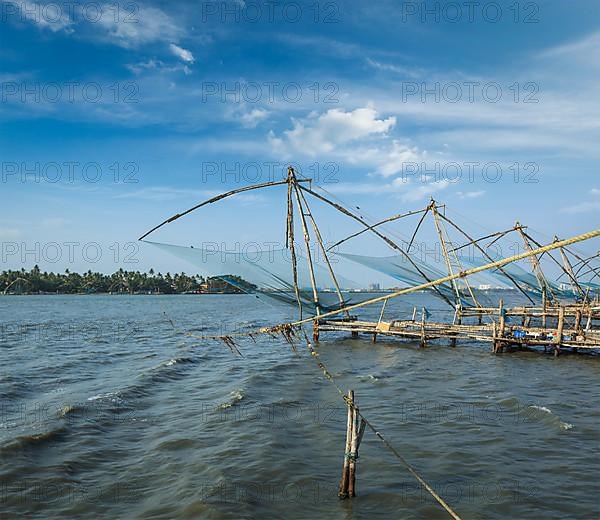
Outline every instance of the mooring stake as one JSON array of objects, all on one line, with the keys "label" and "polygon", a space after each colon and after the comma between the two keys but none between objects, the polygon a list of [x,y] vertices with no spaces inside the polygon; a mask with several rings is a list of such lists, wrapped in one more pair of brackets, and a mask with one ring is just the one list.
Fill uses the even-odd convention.
[{"label": "mooring stake", "polygon": [[366,425],[366,421],[360,417],[359,410],[355,405],[353,390],[349,390],[347,397],[348,408],[346,437],[343,468],[338,495],[340,499],[352,498],[356,496],[356,462],[358,458],[358,452],[365,429]]}]

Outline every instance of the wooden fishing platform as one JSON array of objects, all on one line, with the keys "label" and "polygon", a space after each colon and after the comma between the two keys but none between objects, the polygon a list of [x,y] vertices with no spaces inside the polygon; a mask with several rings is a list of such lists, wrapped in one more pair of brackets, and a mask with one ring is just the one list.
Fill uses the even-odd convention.
[{"label": "wooden fishing platform", "polygon": [[[432,200],[425,208],[401,213],[369,224],[360,213],[314,190],[311,179],[297,177],[295,170],[290,165],[286,179],[239,188],[217,195],[167,219],[141,236],[140,241],[164,226],[200,208],[240,193],[275,186],[287,187],[287,215],[285,243],[289,254],[289,265],[244,261],[242,272],[254,275],[258,292],[299,307],[299,320],[250,332],[215,336],[234,351],[235,343],[231,336],[281,333],[289,340],[292,329],[312,322],[314,339],[318,340],[320,332],[350,332],[354,337],[367,333],[375,342],[379,335],[418,340],[423,348],[431,340],[448,339],[453,347],[458,340],[491,344],[495,354],[510,348],[542,347],[558,355],[562,348],[589,350],[600,348],[600,283],[600,267],[595,266],[600,253],[586,258],[572,248],[574,244],[600,236],[600,229],[562,240],[555,236],[553,242],[543,246],[518,220],[511,228],[474,238],[447,214],[447,206]],[[367,233],[394,251],[392,258],[332,253],[409,285],[392,293],[353,304],[347,302],[328,254],[334,248]],[[419,318],[416,307],[411,319],[384,319],[386,305],[389,299],[426,289],[447,305],[449,312],[444,319],[432,320],[424,307]],[[326,247],[308,199],[319,201],[361,226],[359,230]],[[505,307],[501,299],[497,307],[485,307],[472,278],[484,272],[503,284],[500,288],[516,290],[531,306]],[[438,259],[418,258],[413,248],[417,235],[426,221],[433,224],[432,231],[442,256]],[[401,220],[419,217],[410,239],[391,240],[389,231],[383,234],[381,227]],[[509,240],[509,235],[523,243],[523,252],[499,259],[492,247],[500,240]],[[382,303],[378,321],[364,321],[350,314],[360,307]],[[296,231],[301,231],[304,244],[306,265],[298,263]],[[549,279],[543,268],[542,261],[561,273],[557,279]],[[338,301],[333,304],[324,300],[324,287],[334,292]],[[528,259],[531,267],[516,266],[516,262]],[[234,265],[223,261],[224,270]],[[317,253],[321,259],[320,266],[315,263]],[[560,260],[551,253],[560,252]],[[465,248],[473,250],[464,256]],[[311,251],[311,241],[317,246]]]},{"label": "wooden fishing platform", "polygon": [[504,308],[501,301],[499,306],[494,308],[488,307],[468,308],[456,312],[452,323],[427,321],[427,312],[423,308],[419,320],[415,307],[412,320],[362,321],[353,316],[336,319],[324,319],[316,322],[316,338],[322,332],[350,332],[354,338],[362,334],[370,335],[374,343],[380,335],[419,341],[421,347],[425,347],[430,340],[450,339],[452,347],[459,340],[492,344],[492,352],[499,353],[515,348],[524,348],[537,347],[554,353],[557,357],[563,348],[568,348],[575,352],[582,350],[600,349],[600,304],[576,304],[542,307],[520,307]]}]

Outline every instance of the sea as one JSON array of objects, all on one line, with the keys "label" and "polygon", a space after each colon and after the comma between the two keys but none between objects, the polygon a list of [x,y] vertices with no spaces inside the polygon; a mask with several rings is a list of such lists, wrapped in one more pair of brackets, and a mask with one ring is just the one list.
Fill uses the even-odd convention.
[{"label": "sea", "polygon": [[[366,337],[352,338],[349,333],[322,333],[313,357],[301,335],[291,344],[282,337],[259,336],[236,339],[239,354],[222,341],[204,336],[245,332],[297,318],[297,310],[244,295],[53,295],[0,297],[0,518],[188,519],[371,519],[375,518],[442,519],[449,516],[371,429],[365,432],[357,459],[356,498],[339,500],[338,489],[344,458],[347,409],[339,391],[354,390],[359,408],[371,424],[463,519],[600,519],[600,355],[563,355],[557,358],[537,352],[523,351],[493,355],[488,344],[440,340],[420,349],[418,342]],[[443,303],[424,292],[389,301],[384,319],[407,318],[415,308],[443,312]],[[378,318],[379,307],[357,312],[361,317]],[[325,364],[334,381],[325,377],[317,361]]]}]

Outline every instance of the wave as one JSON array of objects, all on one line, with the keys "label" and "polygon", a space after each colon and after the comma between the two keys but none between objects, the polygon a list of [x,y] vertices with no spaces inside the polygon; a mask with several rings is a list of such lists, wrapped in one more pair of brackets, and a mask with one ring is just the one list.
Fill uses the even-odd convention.
[{"label": "wave", "polygon": [[172,358],[168,361],[162,365],[158,365],[161,366],[172,366],[178,364],[194,364],[198,361],[194,359],[189,357],[175,357],[177,358]]},{"label": "wave", "polygon": [[76,405],[65,405],[59,410],[57,414],[59,418],[64,418],[72,414],[74,414],[82,410],[82,408]]},{"label": "wave", "polygon": [[566,422],[561,421],[559,417],[553,414],[553,412],[548,408],[544,406],[538,405],[532,405],[529,408],[533,411],[528,414],[529,418],[536,418],[542,420],[542,421],[554,426],[558,426],[562,430],[567,431],[573,428],[573,424]]},{"label": "wave", "polygon": [[17,437],[8,443],[0,447],[0,455],[14,454],[14,452],[38,446],[43,446],[49,443],[61,440],[66,433],[66,429],[63,425],[58,427],[41,433],[22,435]]},{"label": "wave", "polygon": [[380,380],[379,377],[376,376],[372,374],[368,374],[366,375],[357,375],[356,377],[361,380],[364,381],[369,381],[376,382]]},{"label": "wave", "polygon": [[217,409],[226,409],[231,407],[243,399],[244,399],[245,395],[242,389],[238,389],[229,393],[231,398],[227,401],[218,405]]},{"label": "wave", "polygon": [[87,401],[109,401],[116,404],[119,404],[123,402],[120,392],[116,391],[114,392],[110,392],[102,394],[98,394],[88,398]]}]

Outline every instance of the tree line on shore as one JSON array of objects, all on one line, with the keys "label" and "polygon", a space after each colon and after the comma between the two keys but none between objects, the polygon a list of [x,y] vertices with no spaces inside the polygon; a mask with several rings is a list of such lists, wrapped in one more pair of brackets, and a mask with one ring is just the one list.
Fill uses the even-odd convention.
[{"label": "tree line on shore", "polygon": [[82,274],[67,270],[63,273],[42,272],[37,265],[30,270],[7,270],[0,272],[0,294],[77,294],[96,293],[151,294],[214,293],[239,293],[252,292],[256,287],[238,276],[232,275],[223,275],[215,277],[203,277],[199,275],[188,275],[184,273],[155,273],[152,268],[146,273],[121,269],[111,274],[88,271]]}]

